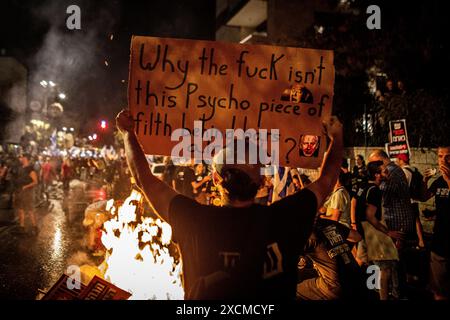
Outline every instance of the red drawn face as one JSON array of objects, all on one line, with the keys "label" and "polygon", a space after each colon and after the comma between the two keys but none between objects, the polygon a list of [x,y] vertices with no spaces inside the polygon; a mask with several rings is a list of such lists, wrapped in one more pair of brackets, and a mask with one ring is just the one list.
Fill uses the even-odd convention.
[{"label": "red drawn face", "polygon": [[303,153],[303,155],[309,157],[313,156],[319,145],[319,140],[318,136],[310,135],[303,135],[301,139],[301,146]]}]

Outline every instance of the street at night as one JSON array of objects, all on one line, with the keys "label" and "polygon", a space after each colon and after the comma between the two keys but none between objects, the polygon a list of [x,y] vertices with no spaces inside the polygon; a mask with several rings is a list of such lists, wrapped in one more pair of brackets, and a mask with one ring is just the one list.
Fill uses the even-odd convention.
[{"label": "street at night", "polygon": [[411,312],[424,305],[449,301],[450,287],[450,40],[446,1],[286,0],[110,0],[5,0],[0,6],[0,302],[18,301],[44,306],[62,299],[84,306],[87,300],[131,300],[111,303],[107,311],[139,299],[145,308],[160,306],[169,318],[231,316],[298,317],[307,309],[317,314],[323,310],[309,301],[337,301],[333,308],[377,305],[377,309],[406,304]]},{"label": "street at night", "polygon": [[0,272],[1,278],[1,298],[6,299],[21,299],[34,300],[42,293],[47,291],[59,278],[66,271],[71,259],[89,259],[82,245],[83,235],[81,214],[74,218],[73,222],[69,222],[65,213],[62,209],[62,203],[61,198],[50,199],[53,206],[37,210],[40,232],[36,237],[30,236],[21,236],[17,234],[17,230],[10,210],[2,210],[1,214],[0,231],[2,264]]}]

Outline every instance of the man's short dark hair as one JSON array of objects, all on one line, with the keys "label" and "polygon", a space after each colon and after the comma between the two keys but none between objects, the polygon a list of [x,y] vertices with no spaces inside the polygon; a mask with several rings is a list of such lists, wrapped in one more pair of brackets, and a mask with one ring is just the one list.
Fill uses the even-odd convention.
[{"label": "man's short dark hair", "polygon": [[349,173],[345,173],[341,168],[340,173],[338,179],[340,185],[345,186],[351,184],[351,174]]},{"label": "man's short dark hair", "polygon": [[346,158],[343,158],[342,160],[341,167],[345,169],[348,169],[349,167],[348,162]]},{"label": "man's short dark hair", "polygon": [[260,185],[250,178],[248,174],[247,174],[241,170],[234,168],[227,168],[221,171],[221,175],[223,179],[222,183],[222,187],[228,191],[227,197],[228,195],[229,200],[233,201],[237,200],[242,201],[253,200],[255,197],[260,186]]},{"label": "man's short dark hair", "polygon": [[368,177],[370,181],[374,181],[376,177],[374,176],[377,174],[381,174],[381,167],[383,164],[383,162],[381,161],[373,161],[368,163],[367,168],[368,173]]}]

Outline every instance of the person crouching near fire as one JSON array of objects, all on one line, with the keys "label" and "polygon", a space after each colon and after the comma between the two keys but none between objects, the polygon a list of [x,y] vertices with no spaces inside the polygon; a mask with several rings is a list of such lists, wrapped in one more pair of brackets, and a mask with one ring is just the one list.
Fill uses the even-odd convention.
[{"label": "person crouching near fire", "polygon": [[215,155],[213,162],[213,181],[220,187],[222,198],[222,206],[206,206],[180,194],[152,175],[142,148],[135,134],[134,121],[129,112],[124,110],[117,115],[116,123],[123,136],[127,160],[137,184],[160,217],[172,226],[173,240],[179,244],[183,260],[185,299],[252,299],[259,298],[281,300],[296,300],[297,268],[298,259],[312,230],[317,211],[337,180],[343,149],[342,125],[334,116],[323,127],[331,141],[318,179],[306,188],[269,206],[255,204],[254,199],[261,182],[260,165],[244,164],[240,165],[223,163],[230,149],[226,148]]}]

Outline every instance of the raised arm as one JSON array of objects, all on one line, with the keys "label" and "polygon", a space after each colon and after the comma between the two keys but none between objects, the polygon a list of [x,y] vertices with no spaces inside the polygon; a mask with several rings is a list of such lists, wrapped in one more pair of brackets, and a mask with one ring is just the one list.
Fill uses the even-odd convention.
[{"label": "raised arm", "polygon": [[316,194],[318,209],[321,207],[327,196],[331,193],[340,173],[340,166],[342,161],[343,149],[343,136],[342,125],[336,117],[331,117],[329,121],[325,125],[326,134],[327,134],[331,141],[325,157],[321,166],[319,178],[311,184],[306,187]]},{"label": "raised arm", "polygon": [[134,131],[134,121],[128,111],[123,110],[116,116],[116,123],[118,128],[122,134],[125,148],[126,158],[132,174],[145,196],[161,219],[168,221],[168,214],[170,202],[178,193],[152,174],[143,150],[138,140]]}]

